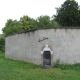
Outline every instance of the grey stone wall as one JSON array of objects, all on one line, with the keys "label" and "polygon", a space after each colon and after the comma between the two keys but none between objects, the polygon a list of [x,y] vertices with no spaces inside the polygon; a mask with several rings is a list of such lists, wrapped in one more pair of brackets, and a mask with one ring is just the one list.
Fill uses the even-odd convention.
[{"label": "grey stone wall", "polygon": [[52,47],[53,53],[53,59],[52,61],[54,62],[59,59],[60,59],[60,61],[65,63],[69,63],[74,64],[72,63],[80,62],[80,29],[45,29],[41,30],[38,30],[30,32],[19,34],[14,35],[6,37],[5,43],[6,41],[5,48],[5,57],[8,58],[9,58],[17,60],[25,61],[37,64],[41,64],[41,50],[44,45],[47,44]]}]

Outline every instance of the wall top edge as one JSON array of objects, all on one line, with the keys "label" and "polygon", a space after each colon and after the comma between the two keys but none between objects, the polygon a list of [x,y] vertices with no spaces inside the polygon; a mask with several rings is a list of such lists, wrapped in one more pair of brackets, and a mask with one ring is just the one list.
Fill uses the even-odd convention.
[{"label": "wall top edge", "polygon": [[18,34],[26,33],[33,32],[40,30],[44,30],[51,29],[80,29],[80,27],[54,27],[52,28],[42,28],[30,30],[26,30],[26,31],[20,33],[12,34],[5,36],[6,37]]}]

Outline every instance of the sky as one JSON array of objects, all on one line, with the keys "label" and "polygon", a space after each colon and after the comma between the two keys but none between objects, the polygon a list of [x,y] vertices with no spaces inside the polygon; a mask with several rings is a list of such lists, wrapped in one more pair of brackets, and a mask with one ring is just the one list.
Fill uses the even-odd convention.
[{"label": "sky", "polygon": [[[2,28],[5,27],[5,23],[6,23],[8,19],[16,20],[14,19],[19,20],[21,16],[22,18],[24,15],[28,15],[30,17],[35,19],[40,16],[43,15],[47,15],[51,17],[52,15],[56,14],[56,9],[54,8],[62,6],[61,5],[61,3],[62,5],[65,0],[0,0],[0,34],[2,34]],[[80,6],[80,0],[76,0],[78,3]]]}]

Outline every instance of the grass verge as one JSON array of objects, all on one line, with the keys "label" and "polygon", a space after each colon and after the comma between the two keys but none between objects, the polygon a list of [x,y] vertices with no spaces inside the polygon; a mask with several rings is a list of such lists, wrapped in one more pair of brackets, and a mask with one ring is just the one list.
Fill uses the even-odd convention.
[{"label": "grass verge", "polygon": [[58,68],[44,69],[39,67],[39,66],[29,63],[15,60],[8,59],[4,58],[4,53],[0,53],[0,80],[80,80],[80,75],[79,77],[80,74],[80,68],[78,68],[79,70],[69,69],[65,69],[65,70]]}]

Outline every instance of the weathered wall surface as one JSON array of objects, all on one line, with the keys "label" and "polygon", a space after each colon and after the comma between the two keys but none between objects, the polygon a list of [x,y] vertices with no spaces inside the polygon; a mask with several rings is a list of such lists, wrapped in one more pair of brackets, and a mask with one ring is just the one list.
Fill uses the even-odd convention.
[{"label": "weathered wall surface", "polygon": [[61,62],[70,63],[80,62],[80,29],[45,29],[41,30],[38,30],[30,32],[19,34],[14,35],[6,37],[5,55],[6,58],[9,58],[19,60],[30,62],[37,64],[41,64],[41,49],[43,45],[47,44],[51,46],[53,50],[53,62],[54,62],[58,59],[60,59]]}]

